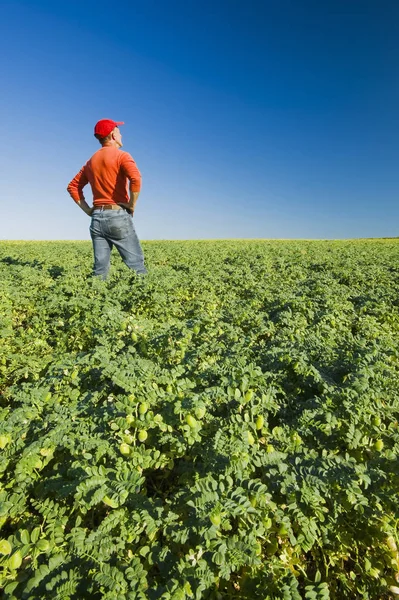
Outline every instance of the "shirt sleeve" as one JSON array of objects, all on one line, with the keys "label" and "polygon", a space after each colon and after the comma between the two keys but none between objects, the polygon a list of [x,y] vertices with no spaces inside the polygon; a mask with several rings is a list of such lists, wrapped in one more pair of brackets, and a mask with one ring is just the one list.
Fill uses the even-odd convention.
[{"label": "shirt sleeve", "polygon": [[87,185],[88,181],[87,177],[85,173],[85,165],[68,185],[67,190],[68,192],[76,203],[84,199],[83,188]]},{"label": "shirt sleeve", "polygon": [[121,169],[124,174],[130,182],[132,191],[135,192],[139,192],[141,189],[141,174],[134,160],[130,154],[126,152],[124,152],[121,159]]}]

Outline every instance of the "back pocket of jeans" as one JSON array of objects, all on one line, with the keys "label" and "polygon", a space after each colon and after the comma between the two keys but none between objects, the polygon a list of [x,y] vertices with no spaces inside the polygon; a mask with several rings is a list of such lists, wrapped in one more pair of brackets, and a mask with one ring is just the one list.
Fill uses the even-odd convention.
[{"label": "back pocket of jeans", "polygon": [[128,236],[128,224],[124,218],[117,218],[113,222],[107,223],[107,233],[109,237],[116,240],[120,240]]}]

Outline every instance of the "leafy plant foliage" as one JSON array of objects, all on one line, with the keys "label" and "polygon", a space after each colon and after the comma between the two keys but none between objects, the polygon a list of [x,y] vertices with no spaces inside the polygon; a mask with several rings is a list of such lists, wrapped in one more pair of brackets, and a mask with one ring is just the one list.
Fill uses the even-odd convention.
[{"label": "leafy plant foliage", "polygon": [[91,250],[88,242],[3,243],[0,253],[1,348],[0,363],[0,584],[4,598],[33,600],[100,599],[117,600],[252,599],[272,600],[389,599],[398,592],[399,386],[399,243],[396,239],[337,242],[232,241],[228,242],[147,242],[144,247],[150,274],[141,279],[115,259],[108,282],[90,278]]}]

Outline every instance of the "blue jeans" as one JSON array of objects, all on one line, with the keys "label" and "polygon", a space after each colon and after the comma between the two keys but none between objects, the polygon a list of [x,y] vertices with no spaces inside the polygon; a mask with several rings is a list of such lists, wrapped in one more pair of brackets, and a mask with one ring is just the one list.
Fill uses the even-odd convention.
[{"label": "blue jeans", "polygon": [[91,220],[90,233],[92,239],[94,255],[94,262],[93,275],[97,275],[106,278],[110,267],[110,257],[113,246],[116,247],[124,262],[127,266],[140,274],[146,274],[147,271],[144,265],[144,255],[139,240],[135,231],[132,218],[124,209],[114,210],[104,210],[98,209],[93,211]]}]

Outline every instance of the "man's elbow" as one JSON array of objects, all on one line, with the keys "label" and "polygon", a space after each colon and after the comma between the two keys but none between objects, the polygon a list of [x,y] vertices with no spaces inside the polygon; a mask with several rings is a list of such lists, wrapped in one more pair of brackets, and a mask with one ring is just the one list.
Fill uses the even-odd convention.
[{"label": "man's elbow", "polygon": [[79,193],[75,186],[74,186],[72,182],[71,182],[67,187],[66,189],[70,196],[74,201],[74,202],[78,202],[80,199]]},{"label": "man's elbow", "polygon": [[141,181],[131,181],[130,184],[130,192],[133,193],[139,193],[141,190]]}]

